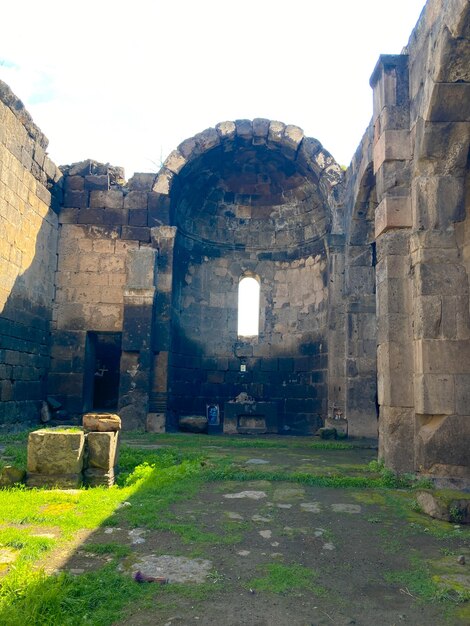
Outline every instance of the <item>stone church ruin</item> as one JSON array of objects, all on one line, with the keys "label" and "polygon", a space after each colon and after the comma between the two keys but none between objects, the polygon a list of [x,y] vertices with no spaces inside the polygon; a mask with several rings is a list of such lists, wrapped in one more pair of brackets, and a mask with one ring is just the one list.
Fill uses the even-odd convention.
[{"label": "stone church ruin", "polygon": [[[47,157],[47,140],[6,84],[0,85],[0,425],[37,422],[46,397],[63,416],[76,417],[90,411],[119,412],[124,429],[175,430],[180,419],[217,409],[221,431],[226,417],[231,432],[315,433],[330,417],[346,418],[350,437],[379,437],[379,455],[392,469],[453,478],[470,478],[470,319],[469,296],[470,256],[470,8],[467,0],[429,0],[403,54],[380,56],[372,75],[373,119],[345,173],[316,138],[305,137],[300,127],[262,118],[221,123],[181,143],[167,158],[159,174],[136,174],[126,183],[122,169],[89,161],[59,168]],[[258,329],[239,330],[239,292],[250,278],[254,290],[251,300]]]}]

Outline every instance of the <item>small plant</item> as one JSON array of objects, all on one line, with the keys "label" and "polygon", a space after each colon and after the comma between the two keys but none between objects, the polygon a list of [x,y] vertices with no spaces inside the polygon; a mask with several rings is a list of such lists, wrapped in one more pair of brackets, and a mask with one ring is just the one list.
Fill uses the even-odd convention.
[{"label": "small plant", "polygon": [[462,510],[456,505],[455,504],[450,507],[449,511],[450,521],[457,524],[461,523],[464,518],[464,514]]}]

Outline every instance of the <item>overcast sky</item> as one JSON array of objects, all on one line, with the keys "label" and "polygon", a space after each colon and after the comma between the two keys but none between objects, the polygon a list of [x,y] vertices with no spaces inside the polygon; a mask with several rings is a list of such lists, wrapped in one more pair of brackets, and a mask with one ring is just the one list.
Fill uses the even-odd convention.
[{"label": "overcast sky", "polygon": [[319,139],[340,164],[348,165],[372,114],[372,96],[368,81],[380,53],[400,54],[420,14],[425,0],[236,0],[82,0],[72,3],[64,0],[25,0],[2,5],[2,34],[0,42],[0,76],[24,102],[36,122],[49,139],[49,155],[58,164],[67,164],[89,158],[125,167],[127,178],[135,171],[158,171],[161,160],[183,140],[223,120],[264,117],[302,126],[306,134]]}]

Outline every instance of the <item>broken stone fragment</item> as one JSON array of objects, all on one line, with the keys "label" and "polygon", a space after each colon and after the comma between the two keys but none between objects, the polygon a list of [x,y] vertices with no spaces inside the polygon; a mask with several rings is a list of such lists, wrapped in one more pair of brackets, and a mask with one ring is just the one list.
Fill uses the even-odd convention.
[{"label": "broken stone fragment", "polygon": [[25,475],[25,471],[11,466],[4,466],[0,471],[0,487],[6,487],[11,486],[15,484],[20,483],[24,480]]},{"label": "broken stone fragment", "polygon": [[121,430],[121,419],[118,415],[109,413],[88,413],[83,415],[83,427],[86,431],[93,432],[115,432]]},{"label": "broken stone fragment", "polygon": [[435,491],[423,490],[417,493],[417,501],[423,512],[431,517],[445,521],[462,524],[470,524],[470,495],[462,492],[446,490]]},{"label": "broken stone fragment", "polygon": [[323,427],[319,429],[318,428],[317,434],[323,439],[335,439],[336,437],[336,429],[334,428],[329,428]]}]

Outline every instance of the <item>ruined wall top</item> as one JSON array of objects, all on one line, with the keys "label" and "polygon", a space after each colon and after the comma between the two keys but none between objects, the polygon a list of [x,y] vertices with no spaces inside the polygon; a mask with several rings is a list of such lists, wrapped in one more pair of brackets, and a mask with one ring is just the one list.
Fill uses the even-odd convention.
[{"label": "ruined wall top", "polygon": [[22,101],[14,94],[6,83],[0,80],[0,101],[8,107],[14,114],[25,128],[30,138],[39,144],[43,150],[46,150],[48,145],[48,139],[36,125],[33,121],[32,117],[26,109]]}]

